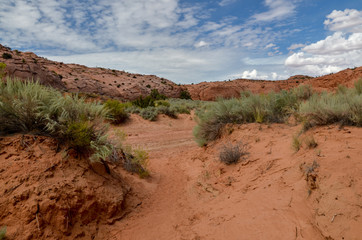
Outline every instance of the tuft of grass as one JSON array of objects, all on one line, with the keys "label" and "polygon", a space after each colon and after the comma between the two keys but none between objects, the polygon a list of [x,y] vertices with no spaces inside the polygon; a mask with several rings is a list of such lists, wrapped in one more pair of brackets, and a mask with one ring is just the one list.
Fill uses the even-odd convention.
[{"label": "tuft of grass", "polygon": [[6,238],[6,233],[7,229],[5,225],[4,228],[3,226],[0,230],[0,240],[5,240]]},{"label": "tuft of grass", "polygon": [[298,152],[300,149],[302,145],[301,141],[300,141],[298,136],[296,135],[294,135],[292,139],[292,147],[295,152]]},{"label": "tuft of grass", "polygon": [[228,165],[237,163],[241,160],[245,160],[247,155],[249,154],[247,151],[247,144],[243,144],[241,141],[241,143],[233,145],[229,143],[229,144],[223,146],[222,150],[221,150],[219,155],[220,161]]},{"label": "tuft of grass", "polygon": [[151,175],[147,169],[149,156],[147,152],[140,148],[135,148],[135,149],[128,145],[124,146],[123,143],[126,137],[125,133],[121,131],[117,131],[116,136],[118,139],[118,143],[113,149],[113,153],[109,156],[111,157],[111,161],[116,163],[121,162],[124,169],[128,171],[133,173],[137,173],[141,178],[145,178]]},{"label": "tuft of grass", "polygon": [[307,136],[304,140],[305,145],[306,143],[307,148],[312,149],[317,147],[318,145],[318,144],[315,140],[313,136]]}]

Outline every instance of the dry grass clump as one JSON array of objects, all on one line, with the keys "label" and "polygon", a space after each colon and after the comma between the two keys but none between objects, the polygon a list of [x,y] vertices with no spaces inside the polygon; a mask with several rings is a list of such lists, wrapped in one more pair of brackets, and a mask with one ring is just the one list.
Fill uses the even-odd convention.
[{"label": "dry grass clump", "polygon": [[295,152],[298,152],[300,149],[302,145],[301,140],[300,142],[299,137],[298,135],[294,135],[292,139],[292,147]]},{"label": "dry grass clump", "polygon": [[220,161],[228,165],[233,164],[235,164],[242,160],[245,160],[248,154],[249,154],[247,151],[247,144],[243,144],[242,142],[239,143],[234,145],[229,143],[229,144],[223,146],[222,150],[221,150],[219,155]]},{"label": "dry grass clump", "polygon": [[0,231],[0,240],[5,240],[6,238],[6,226],[5,226],[1,228]]},{"label": "dry grass clump", "polygon": [[317,147],[318,145],[318,143],[316,141],[313,136],[307,136],[306,138],[305,136],[304,143],[306,144],[307,148],[312,149]]}]

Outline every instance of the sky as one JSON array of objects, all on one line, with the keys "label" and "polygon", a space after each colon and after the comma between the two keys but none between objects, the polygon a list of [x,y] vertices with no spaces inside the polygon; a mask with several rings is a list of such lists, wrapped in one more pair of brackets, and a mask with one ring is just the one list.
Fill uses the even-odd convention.
[{"label": "sky", "polygon": [[362,0],[202,0],[198,1],[184,0],[83,0],[76,1],[65,0],[0,0],[0,44],[23,51],[31,51],[47,59],[69,63],[77,63],[92,67],[101,67],[128,71],[133,73],[152,74],[169,79],[177,83],[196,83],[204,81],[221,81],[239,78],[278,80],[297,74],[319,76],[362,65]]}]

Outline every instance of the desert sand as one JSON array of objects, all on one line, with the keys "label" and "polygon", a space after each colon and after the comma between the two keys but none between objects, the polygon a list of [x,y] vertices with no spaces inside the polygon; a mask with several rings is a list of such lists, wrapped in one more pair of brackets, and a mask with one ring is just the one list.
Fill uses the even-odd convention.
[{"label": "desert sand", "polygon": [[[315,128],[302,135],[301,139],[312,134],[319,146],[310,150],[305,145],[296,153],[291,146],[292,136],[300,130],[300,125],[284,124],[260,124],[228,125],[222,138],[204,147],[198,147],[193,139],[192,132],[195,122],[192,115],[181,115],[176,120],[162,115],[157,122],[149,122],[133,114],[131,120],[124,125],[112,127],[111,131],[122,130],[127,134],[126,143],[141,147],[149,152],[149,169],[152,177],[144,179],[113,166],[112,175],[98,174],[87,167],[87,163],[72,155],[65,159],[58,153],[53,153],[56,146],[48,138],[28,136],[24,138],[19,136],[2,138],[0,142],[1,186],[5,186],[0,195],[1,215],[1,225],[7,225],[10,239],[91,239],[286,239],[359,239],[362,233],[362,205],[361,143],[362,129],[354,127],[340,127],[336,125]],[[230,166],[219,162],[219,152],[225,143],[241,142],[246,143],[249,154],[245,161]],[[114,215],[117,209],[122,209],[122,214]],[[318,164],[308,172],[314,161]]]}]

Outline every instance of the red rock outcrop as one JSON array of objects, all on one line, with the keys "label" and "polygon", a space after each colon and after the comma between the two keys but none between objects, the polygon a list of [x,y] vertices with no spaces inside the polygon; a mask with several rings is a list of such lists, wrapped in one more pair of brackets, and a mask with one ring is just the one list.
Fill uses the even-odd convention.
[{"label": "red rock outcrop", "polygon": [[[149,95],[152,89],[157,89],[161,94],[175,98],[179,97],[182,87],[169,80],[152,75],[146,75],[130,73],[123,71],[114,70],[102,68],[90,68],[82,65],[74,64],[65,64],[61,62],[52,61],[45,58],[40,57],[33,53],[29,52],[21,52],[16,50],[12,50],[6,47],[0,45],[0,62],[4,62],[7,65],[5,71],[7,76],[14,76],[19,78],[39,80],[42,84],[70,92],[103,95],[108,97],[126,100],[132,100],[137,98],[141,95]],[[10,54],[12,58],[2,58],[4,53]]]},{"label": "red rock outcrop", "polygon": [[254,93],[264,93],[272,91],[279,91],[283,89],[288,89],[296,87],[301,84],[307,84],[312,86],[316,91],[324,91],[322,90],[332,91],[337,88],[340,84],[348,87],[352,87],[355,81],[362,77],[362,67],[351,69],[346,69],[337,73],[314,78],[309,76],[301,75],[292,76],[286,80],[271,81],[261,80],[238,79],[230,81],[218,82],[203,82],[198,84],[186,85],[186,87],[194,100],[214,100],[218,97],[228,98],[240,96],[240,92],[245,91],[250,91]]}]

